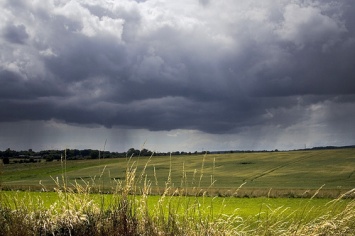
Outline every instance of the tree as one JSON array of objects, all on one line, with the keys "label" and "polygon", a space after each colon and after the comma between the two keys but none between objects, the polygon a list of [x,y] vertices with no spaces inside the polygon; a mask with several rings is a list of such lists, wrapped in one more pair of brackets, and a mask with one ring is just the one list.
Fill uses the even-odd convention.
[{"label": "tree", "polygon": [[152,154],[152,152],[146,149],[142,149],[140,153],[141,156],[151,156]]},{"label": "tree", "polygon": [[127,156],[130,157],[134,155],[135,153],[135,149],[134,148],[130,148],[127,152]]},{"label": "tree", "polygon": [[140,151],[138,149],[130,148],[127,152],[127,157],[135,156],[139,156],[140,155]]},{"label": "tree", "polygon": [[4,157],[12,157],[13,155],[13,151],[9,148],[8,147],[4,153]]},{"label": "tree", "polygon": [[99,151],[97,150],[92,150],[90,154],[91,158],[93,159],[97,159],[99,156]]},{"label": "tree", "polygon": [[4,157],[3,160],[3,164],[9,164],[10,162],[9,157]]},{"label": "tree", "polygon": [[85,150],[81,150],[81,154],[83,157],[87,157],[90,156],[91,150],[89,149],[83,149]]}]

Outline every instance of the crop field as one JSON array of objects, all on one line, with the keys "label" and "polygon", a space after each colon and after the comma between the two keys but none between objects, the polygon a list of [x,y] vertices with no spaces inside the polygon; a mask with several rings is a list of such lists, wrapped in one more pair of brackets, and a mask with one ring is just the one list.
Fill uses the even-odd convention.
[{"label": "crop field", "polygon": [[117,158],[110,159],[65,161],[15,164],[3,165],[1,171],[0,209],[0,235],[355,235],[355,178],[354,173],[355,148],[333,150],[216,154],[200,155]]},{"label": "crop field", "polygon": [[[178,210],[177,214],[184,214],[185,207],[177,208],[177,205],[182,204],[186,205],[188,204],[192,205],[198,200],[203,213],[207,215],[211,213],[215,216],[226,215],[237,215],[244,218],[262,217],[279,209],[285,217],[294,213],[295,218],[300,217],[304,217],[310,220],[314,217],[323,215],[331,212],[334,214],[340,213],[351,200],[347,199],[338,201],[336,205],[330,204],[333,200],[321,198],[308,199],[300,198],[267,198],[263,197],[257,198],[214,197],[174,196],[168,196],[165,202],[174,205]],[[35,210],[38,206],[36,203],[40,202],[43,207],[48,209],[54,204],[58,206],[61,200],[59,194],[55,192],[41,192],[3,191],[1,199],[14,209],[19,205],[23,204],[27,207],[34,208],[29,210]],[[102,201],[106,210],[116,201],[113,194],[91,194],[87,196],[96,204],[100,205]],[[147,197],[147,204],[150,212],[158,207],[161,196],[156,195]],[[131,198],[139,203],[142,200],[140,195],[136,196],[131,196]],[[313,210],[306,215],[304,211]],[[74,196],[80,198],[80,194]],[[328,205],[330,207],[323,207]]]},{"label": "crop field", "polygon": [[61,180],[65,172],[67,184],[72,185],[76,183],[89,184],[93,190],[112,191],[118,183],[125,181],[127,171],[135,167],[137,187],[145,181],[149,182],[151,194],[161,194],[168,182],[169,186],[173,191],[177,189],[193,195],[201,189],[211,195],[249,197],[267,196],[272,197],[311,197],[317,189],[322,188],[318,196],[335,197],[355,187],[355,149],[340,149],[338,150],[326,150],[275,152],[215,154],[202,155],[164,156],[121,158],[94,160],[81,160],[62,162],[49,162],[5,165],[2,169],[1,180],[3,189],[44,190],[52,191]]}]

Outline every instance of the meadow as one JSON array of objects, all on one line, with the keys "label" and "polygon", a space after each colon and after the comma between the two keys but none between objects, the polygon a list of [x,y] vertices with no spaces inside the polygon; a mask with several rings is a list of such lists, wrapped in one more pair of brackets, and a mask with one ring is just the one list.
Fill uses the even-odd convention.
[{"label": "meadow", "polygon": [[1,179],[3,189],[39,190],[44,189],[51,192],[56,185],[54,180],[61,177],[65,171],[67,184],[73,184],[77,182],[84,183],[88,182],[92,183],[92,191],[101,191],[103,187],[108,193],[115,187],[118,181],[125,181],[127,168],[133,165],[140,180],[135,184],[141,187],[143,178],[151,183],[151,194],[162,194],[168,177],[171,185],[171,189],[178,189],[185,191],[189,194],[194,195],[197,188],[202,189],[212,196],[225,196],[254,197],[264,196],[275,197],[311,197],[318,188],[323,187],[317,197],[335,197],[355,187],[355,149],[301,151],[241,153],[197,155],[139,157],[87,160],[76,160],[64,162],[49,162],[7,165],[2,169]]},{"label": "meadow", "polygon": [[355,235],[355,188],[354,165],[355,149],[278,152],[242,153],[155,157],[140,157],[88,160],[18,164],[2,166],[1,174],[0,235],[198,235]]},{"label": "meadow", "polygon": [[[321,216],[330,212],[336,214],[342,211],[351,200],[349,199],[343,199],[340,201],[335,201],[330,199],[320,198],[307,199],[301,198],[265,198],[267,197],[251,198],[219,197],[214,197],[200,196],[196,198],[195,196],[168,196],[166,203],[174,205],[181,204],[189,204],[193,205],[194,201],[198,201],[202,210],[205,215],[213,214],[214,216],[229,215],[237,215],[242,218],[261,217],[278,209],[282,209],[284,216],[294,214],[293,218],[302,217],[306,220],[310,220],[317,216]],[[38,206],[36,203],[40,202],[43,207],[48,209],[54,205],[59,206],[61,201],[60,195],[56,192],[35,192],[13,191],[2,191],[2,200],[14,210],[20,205],[26,206],[27,210],[35,211]],[[111,194],[99,195],[101,194],[90,194],[89,197],[96,205],[104,204],[103,209],[107,210],[115,203],[115,196]],[[147,198],[147,204],[150,212],[158,208],[162,196],[154,195]],[[130,199],[139,202],[142,200],[141,195],[136,195]],[[186,209],[182,207],[178,210],[178,214],[184,214]],[[307,216],[303,212],[312,209]],[[337,202],[336,206],[328,203],[333,202]],[[81,197],[78,195],[73,195],[73,198]],[[329,204],[332,207],[323,207]],[[168,207],[166,204],[164,207]]]}]

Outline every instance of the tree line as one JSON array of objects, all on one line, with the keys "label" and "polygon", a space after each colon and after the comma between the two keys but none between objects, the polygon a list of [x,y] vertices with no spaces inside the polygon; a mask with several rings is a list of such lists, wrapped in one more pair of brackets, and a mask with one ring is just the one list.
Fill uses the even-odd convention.
[{"label": "tree line", "polygon": [[0,157],[4,164],[17,163],[33,163],[45,161],[49,162],[54,161],[58,161],[65,157],[67,161],[68,160],[97,159],[102,158],[119,158],[135,156],[151,156],[180,155],[184,155],[199,154],[199,152],[182,152],[178,151],[172,152],[163,152],[155,153],[147,149],[141,149],[141,150],[133,148],[128,149],[126,152],[117,152],[103,151],[92,149],[81,149],[83,150],[76,149],[54,150],[44,150],[36,152],[31,149],[19,151],[13,150],[8,148],[2,152],[0,149]]}]

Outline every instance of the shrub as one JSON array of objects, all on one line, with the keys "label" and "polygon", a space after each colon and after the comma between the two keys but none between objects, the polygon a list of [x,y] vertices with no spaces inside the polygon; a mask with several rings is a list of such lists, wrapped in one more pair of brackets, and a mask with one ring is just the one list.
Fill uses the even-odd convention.
[{"label": "shrub", "polygon": [[10,162],[10,161],[9,157],[3,157],[2,161],[4,165],[5,164],[9,164]]}]

